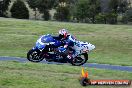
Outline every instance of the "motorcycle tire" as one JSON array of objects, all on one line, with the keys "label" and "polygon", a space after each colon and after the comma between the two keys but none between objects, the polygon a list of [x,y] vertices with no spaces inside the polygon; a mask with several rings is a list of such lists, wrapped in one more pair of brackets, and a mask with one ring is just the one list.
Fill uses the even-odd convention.
[{"label": "motorcycle tire", "polygon": [[27,55],[27,59],[32,62],[40,62],[44,59],[41,57],[40,56],[40,52],[36,50],[32,49],[28,51]]},{"label": "motorcycle tire", "polygon": [[[85,57],[84,58],[78,57],[73,58],[71,62],[72,65],[75,66],[80,66],[87,62],[88,58],[88,54],[86,53],[81,54]],[[83,61],[80,61],[80,63],[78,63],[79,61],[79,59]]]}]

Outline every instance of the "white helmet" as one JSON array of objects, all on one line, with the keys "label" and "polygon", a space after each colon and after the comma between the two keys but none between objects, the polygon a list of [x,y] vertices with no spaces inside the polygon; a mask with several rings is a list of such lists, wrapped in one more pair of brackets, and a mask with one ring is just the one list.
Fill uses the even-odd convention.
[{"label": "white helmet", "polygon": [[62,37],[65,38],[69,35],[69,34],[68,30],[64,29],[60,29],[62,30],[59,30],[59,34],[64,36]]}]

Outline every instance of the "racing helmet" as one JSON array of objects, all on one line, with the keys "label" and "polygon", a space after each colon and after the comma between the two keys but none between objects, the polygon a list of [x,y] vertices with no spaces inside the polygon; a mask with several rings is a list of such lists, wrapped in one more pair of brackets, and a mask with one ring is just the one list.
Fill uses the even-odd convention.
[{"label": "racing helmet", "polygon": [[59,37],[65,39],[66,39],[69,34],[68,30],[64,29],[60,29],[62,30],[59,30]]}]

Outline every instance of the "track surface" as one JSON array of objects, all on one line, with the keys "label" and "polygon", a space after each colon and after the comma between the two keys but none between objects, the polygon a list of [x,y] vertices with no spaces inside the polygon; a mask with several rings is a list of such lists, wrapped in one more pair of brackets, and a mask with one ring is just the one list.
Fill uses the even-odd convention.
[{"label": "track surface", "polygon": [[[87,67],[98,68],[103,69],[116,70],[125,71],[132,72],[132,66],[123,66],[115,65],[103,64],[91,63],[87,63],[82,66]],[[17,61],[23,63],[27,62],[29,61],[25,58],[11,57],[0,57],[0,61]],[[41,63],[54,64],[65,64],[63,63],[51,62],[47,62],[43,60]]]}]

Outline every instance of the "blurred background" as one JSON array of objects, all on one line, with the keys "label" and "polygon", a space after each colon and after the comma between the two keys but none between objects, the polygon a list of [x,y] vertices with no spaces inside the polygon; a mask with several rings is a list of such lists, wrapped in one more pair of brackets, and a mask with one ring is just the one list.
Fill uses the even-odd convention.
[{"label": "blurred background", "polygon": [[0,0],[0,17],[16,18],[21,19],[25,19],[40,20],[44,20],[61,21],[68,22],[85,23],[110,24],[131,24],[132,20],[132,0]]}]

